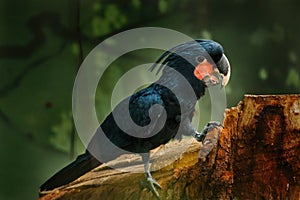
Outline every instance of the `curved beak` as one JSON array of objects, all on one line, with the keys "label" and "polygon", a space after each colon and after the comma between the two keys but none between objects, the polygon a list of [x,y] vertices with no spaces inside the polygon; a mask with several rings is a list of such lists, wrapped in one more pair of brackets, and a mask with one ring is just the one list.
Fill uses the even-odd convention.
[{"label": "curved beak", "polygon": [[229,62],[224,53],[223,55],[219,61],[216,65],[213,65],[205,59],[195,67],[194,74],[195,77],[204,82],[207,87],[213,86],[219,84],[221,84],[221,88],[222,88],[227,85],[228,82],[230,78],[230,75],[231,71]]},{"label": "curved beak", "polygon": [[223,54],[222,58],[220,60],[217,64],[218,68],[222,78],[221,82],[221,86],[223,87],[227,85],[229,81],[231,73],[231,69],[230,64],[225,54]]}]

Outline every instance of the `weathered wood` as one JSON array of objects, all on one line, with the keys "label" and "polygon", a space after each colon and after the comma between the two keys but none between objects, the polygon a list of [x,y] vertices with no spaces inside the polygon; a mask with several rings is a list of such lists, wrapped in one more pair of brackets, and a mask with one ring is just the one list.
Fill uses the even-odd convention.
[{"label": "weathered wood", "polygon": [[[206,158],[199,160],[199,152],[206,153],[205,148],[210,148],[190,139],[185,139],[180,142],[174,141],[158,149],[154,154],[156,161],[152,167],[163,165],[175,156],[185,147],[190,146],[176,161],[157,171],[152,172],[153,177],[161,184],[163,190],[158,190],[162,199],[290,199],[300,200],[300,95],[258,96],[246,95],[244,101],[237,106],[226,111],[224,125],[219,141]],[[88,173],[66,186],[41,194],[40,200],[55,199],[144,199],[156,199],[149,190],[141,187],[140,180],[144,180],[144,175],[140,173],[129,173],[111,169],[104,165]],[[126,166],[131,163],[136,164],[130,168],[142,169],[142,165],[138,156],[125,156],[113,161],[110,166]],[[209,137],[216,138],[220,129],[214,129]]]}]

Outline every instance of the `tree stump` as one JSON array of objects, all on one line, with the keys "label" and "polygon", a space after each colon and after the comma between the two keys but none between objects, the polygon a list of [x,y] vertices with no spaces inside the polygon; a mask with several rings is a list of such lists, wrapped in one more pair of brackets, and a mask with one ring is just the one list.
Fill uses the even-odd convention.
[{"label": "tree stump", "polygon": [[[178,149],[185,145],[189,145],[188,149],[174,162],[159,170],[152,172],[153,177],[161,184],[162,189],[158,191],[162,199],[189,199],[193,200],[202,199],[280,199],[300,200],[300,95],[268,95],[262,96],[246,95],[243,102],[239,103],[237,107],[229,109],[225,112],[224,127],[217,143],[205,158],[199,158],[199,152],[205,152],[206,147],[190,138],[180,141],[174,141],[160,148],[160,154],[156,155],[160,164],[176,155]],[[102,165],[69,184],[54,190],[40,193],[40,200],[55,199],[70,199],[74,200],[85,199],[130,199],[134,200],[141,199],[156,199],[149,190],[141,187],[140,180],[146,179],[143,173],[127,173]],[[135,163],[134,167],[142,167],[141,161],[135,157],[129,158],[125,156],[114,161],[117,166],[123,163]],[[217,137],[220,129],[214,129],[209,133]]]}]

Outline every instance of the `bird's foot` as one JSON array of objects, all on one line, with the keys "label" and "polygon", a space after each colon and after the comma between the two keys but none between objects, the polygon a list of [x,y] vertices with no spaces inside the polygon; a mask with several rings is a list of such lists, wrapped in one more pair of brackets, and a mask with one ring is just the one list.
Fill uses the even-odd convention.
[{"label": "bird's foot", "polygon": [[224,128],[224,125],[223,127],[222,123],[216,121],[212,121],[208,123],[204,128],[201,133],[198,133],[198,131],[195,135],[195,139],[200,142],[203,142],[205,138],[207,133],[213,129],[216,128],[220,127]]},{"label": "bird's foot", "polygon": [[143,187],[147,187],[157,198],[158,199],[160,200],[160,198],[159,194],[156,189],[155,186],[159,188],[160,190],[161,188],[161,186],[151,177],[147,177],[147,179],[143,181],[141,181],[141,186]]}]

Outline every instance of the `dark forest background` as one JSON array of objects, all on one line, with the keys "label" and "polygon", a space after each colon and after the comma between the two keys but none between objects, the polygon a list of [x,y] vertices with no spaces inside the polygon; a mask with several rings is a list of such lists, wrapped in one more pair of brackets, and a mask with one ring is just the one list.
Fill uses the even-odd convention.
[{"label": "dark forest background", "polygon": [[[131,28],[150,26],[170,28],[181,32],[195,38],[213,39],[223,44],[232,67],[232,78],[226,90],[227,94],[228,107],[234,106],[242,99],[244,94],[276,94],[299,93],[300,89],[300,50],[300,17],[299,10],[300,2],[296,0],[222,0],[127,0],[50,0],[46,1],[34,0],[5,0],[0,2],[0,167],[0,199],[37,199],[39,185],[83,150],[82,144],[76,135],[72,118],[72,90],[76,74],[82,60],[95,46],[108,37]],[[110,110],[110,99],[111,91],[118,78],[132,66],[145,62],[154,61],[161,52],[151,51],[141,51],[130,55],[113,64],[115,66],[107,70],[101,83],[104,88],[97,92],[96,103],[98,115],[100,122]],[[208,112],[205,105],[201,110],[204,114]]]}]

